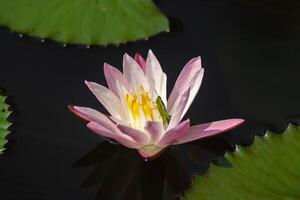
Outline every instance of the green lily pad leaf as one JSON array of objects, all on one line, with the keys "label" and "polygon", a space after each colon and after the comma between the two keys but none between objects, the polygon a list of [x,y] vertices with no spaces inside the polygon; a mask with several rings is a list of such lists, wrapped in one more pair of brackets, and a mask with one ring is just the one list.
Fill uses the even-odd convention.
[{"label": "green lily pad leaf", "polygon": [[151,0],[15,0],[11,1],[5,0],[0,0],[0,25],[9,27],[13,30],[19,32],[32,36],[42,38],[47,38],[64,43],[92,45],[99,45],[118,44],[141,39],[145,39],[161,32],[169,30],[169,24],[168,20],[158,9]]},{"label": "green lily pad leaf", "polygon": [[5,103],[6,97],[0,95],[0,154],[5,149],[4,146],[7,142],[6,137],[10,132],[8,129],[11,125],[7,118],[10,116],[11,112],[10,110],[9,112],[9,105],[8,105]]},{"label": "green lily pad leaf", "polygon": [[211,166],[207,174],[203,176],[196,176],[191,187],[186,193],[184,199],[189,200],[255,200],[296,200],[300,199],[300,128],[294,125],[289,125],[286,131],[282,134],[275,134],[268,131],[264,137],[257,136],[254,143],[251,147],[247,147],[237,146],[236,151],[232,153],[226,153],[225,156],[232,165],[231,169],[215,165]]}]

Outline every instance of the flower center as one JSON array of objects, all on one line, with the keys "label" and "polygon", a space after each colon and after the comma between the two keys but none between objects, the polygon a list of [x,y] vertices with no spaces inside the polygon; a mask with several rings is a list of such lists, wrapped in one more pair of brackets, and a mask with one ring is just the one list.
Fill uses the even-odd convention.
[{"label": "flower center", "polygon": [[142,130],[144,130],[144,126],[146,122],[147,121],[151,120],[155,121],[162,122],[162,119],[159,113],[155,102],[153,102],[149,94],[149,92],[146,92],[142,86],[140,90],[141,91],[134,90],[133,94],[127,93],[125,97],[128,110],[129,110],[130,118],[130,122],[133,127]]},{"label": "flower center", "polygon": [[131,113],[134,119],[137,120],[140,118],[142,113],[140,112],[144,112],[143,113],[147,119],[148,120],[154,120],[154,116],[153,112],[156,108],[153,102],[152,102],[148,92],[145,92],[142,88],[141,92],[140,97],[139,99],[136,91],[137,90],[135,90],[133,95],[127,94],[126,95],[126,100],[127,106]]}]

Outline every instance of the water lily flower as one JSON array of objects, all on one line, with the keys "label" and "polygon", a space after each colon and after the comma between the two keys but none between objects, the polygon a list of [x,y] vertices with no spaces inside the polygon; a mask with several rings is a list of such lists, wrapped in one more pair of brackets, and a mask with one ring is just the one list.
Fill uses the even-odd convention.
[{"label": "water lily flower", "polygon": [[104,65],[104,74],[108,84],[108,88],[93,82],[85,82],[87,86],[109,113],[109,116],[87,107],[73,106],[69,106],[70,111],[88,121],[87,127],[97,134],[115,141],[129,148],[138,149],[139,154],[144,158],[148,158],[157,154],[170,145],[175,145],[209,137],[222,133],[239,125],[245,120],[241,119],[230,119],[192,126],[189,119],[181,121],[194,99],[200,87],[204,73],[201,63],[200,57],[194,58],[187,63],[180,74],[168,99],[166,90],[167,78],[154,54],[150,49],[146,61],[140,54],[136,54],[134,59],[125,53],[123,60],[123,73],[114,67],[106,63]]}]

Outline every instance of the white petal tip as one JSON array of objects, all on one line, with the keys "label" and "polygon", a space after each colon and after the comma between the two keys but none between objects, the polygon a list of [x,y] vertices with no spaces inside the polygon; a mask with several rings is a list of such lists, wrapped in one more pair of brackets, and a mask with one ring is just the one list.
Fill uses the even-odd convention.
[{"label": "white petal tip", "polygon": [[[235,118],[237,119],[231,119],[232,122],[234,122],[239,125],[240,124],[244,123],[246,121],[243,119]],[[229,120],[230,120],[230,119],[229,118]]]},{"label": "white petal tip", "polygon": [[226,131],[230,130],[234,128],[235,128],[243,123],[244,123],[245,120],[243,119],[235,118],[237,119],[232,118],[234,119],[229,119],[213,122],[212,123],[213,126],[211,126],[215,128],[213,129],[218,129]]},{"label": "white petal tip", "polygon": [[71,111],[76,107],[72,105],[68,105],[68,109]]},{"label": "white petal tip", "polygon": [[68,109],[72,112],[76,114],[78,111],[78,109],[79,111],[81,107],[80,106],[68,105]]},{"label": "white petal tip", "polygon": [[152,54],[150,55],[153,55],[154,54],[152,50],[150,49],[149,48],[148,55]]},{"label": "white petal tip", "polygon": [[103,65],[104,68],[110,68],[110,65],[109,64],[105,62]]},{"label": "white petal tip", "polygon": [[130,57],[126,52],[123,57],[126,59],[130,58]]}]

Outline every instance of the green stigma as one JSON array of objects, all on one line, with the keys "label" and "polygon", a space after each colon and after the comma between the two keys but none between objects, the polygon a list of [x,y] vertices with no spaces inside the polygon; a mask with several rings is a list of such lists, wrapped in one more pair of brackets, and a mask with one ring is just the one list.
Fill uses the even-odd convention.
[{"label": "green stigma", "polygon": [[161,117],[162,117],[163,123],[164,125],[169,123],[170,121],[171,116],[167,111],[166,107],[162,100],[160,96],[158,96],[156,100],[156,105]]}]

